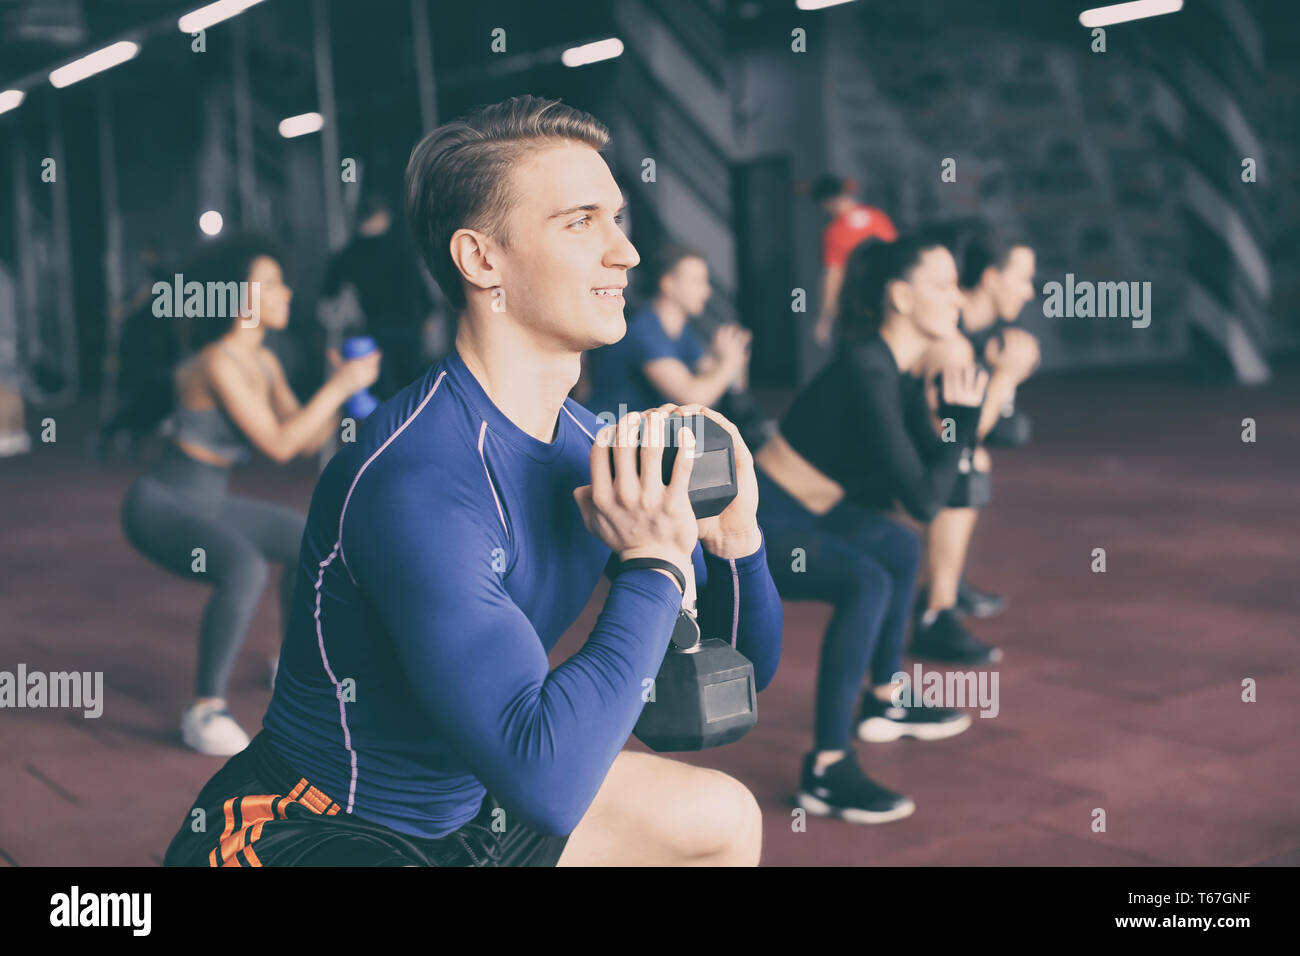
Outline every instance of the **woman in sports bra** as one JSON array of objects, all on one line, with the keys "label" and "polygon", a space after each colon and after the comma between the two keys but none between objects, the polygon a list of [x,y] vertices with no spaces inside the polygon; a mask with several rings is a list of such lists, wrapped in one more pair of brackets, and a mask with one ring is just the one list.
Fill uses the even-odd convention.
[{"label": "woman in sports bra", "polygon": [[223,295],[205,294],[205,305],[220,315],[160,320],[186,323],[191,354],[174,369],[175,394],[174,431],[163,459],[131,485],[122,504],[121,521],[128,540],[142,555],[176,574],[214,587],[200,622],[196,698],[182,715],[181,732],[183,743],[202,753],[227,756],[241,751],[250,740],[227,709],[226,694],[230,672],[268,579],[270,562],[281,563],[280,594],[282,620],[300,570],[296,564],[306,516],[275,504],[228,493],[231,466],[250,458],[254,448],[279,464],[320,449],[338,426],[338,409],[349,396],[377,380],[379,352],[344,363],[332,354],[335,372],[304,407],[299,404],[275,355],[262,343],[266,330],[287,327],[292,293],[282,277],[280,254],[271,242],[251,235],[222,240],[182,275],[186,283],[201,281],[205,290],[246,282],[247,296],[240,292],[239,315],[231,317]]}]

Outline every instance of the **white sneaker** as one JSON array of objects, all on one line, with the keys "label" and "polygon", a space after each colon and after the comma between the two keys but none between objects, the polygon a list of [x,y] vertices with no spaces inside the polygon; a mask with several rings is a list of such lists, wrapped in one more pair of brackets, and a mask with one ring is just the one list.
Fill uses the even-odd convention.
[{"label": "white sneaker", "polygon": [[181,734],[183,742],[194,750],[207,755],[230,756],[240,752],[249,745],[249,737],[235,721],[224,705],[212,703],[190,705],[182,715]]}]

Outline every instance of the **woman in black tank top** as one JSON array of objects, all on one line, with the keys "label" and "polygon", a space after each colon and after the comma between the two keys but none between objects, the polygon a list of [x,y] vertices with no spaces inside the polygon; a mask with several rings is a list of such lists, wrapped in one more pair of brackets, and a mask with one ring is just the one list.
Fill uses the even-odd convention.
[{"label": "woman in black tank top", "polygon": [[[204,754],[236,754],[248,744],[248,736],[233,719],[225,703],[229,675],[267,581],[271,562],[281,564],[280,599],[283,620],[299,570],[296,563],[306,517],[296,510],[228,493],[231,466],[257,449],[279,464],[317,450],[334,434],[340,405],[354,392],[373,383],[378,374],[379,353],[344,363],[305,406],[299,405],[274,354],[262,344],[266,330],[287,327],[292,293],[283,280],[278,249],[264,238],[239,236],[220,242],[182,273],[182,299],[191,314],[183,318],[156,317],[154,321],[173,323],[191,357],[176,368],[174,430],[163,459],[131,485],[122,505],[121,518],[126,537],[139,553],[177,575],[214,587],[200,622],[196,698],[181,716],[182,742]],[[160,282],[154,293],[173,299],[173,288]]]},{"label": "woman in black tank top", "polygon": [[906,236],[891,244],[869,240],[855,248],[846,267],[839,308],[839,341],[834,357],[796,396],[774,437],[756,456],[760,495],[759,520],[768,544],[769,567],[782,598],[827,600],[835,609],[824,637],[817,680],[814,749],[804,758],[798,804],[809,812],[864,823],[883,823],[912,814],[913,801],[873,782],[860,771],[849,740],[853,729],[862,740],[935,739],[959,733],[971,725],[968,714],[929,706],[895,707],[890,699],[899,672],[920,557],[918,534],[888,516],[896,502],[922,522],[935,513],[953,492],[963,448],[972,443],[986,376],[969,365],[943,375],[944,417],[951,419],[947,442],[935,431],[926,409],[921,382],[903,372],[931,341],[955,334],[960,300],[954,257],[938,240]]}]

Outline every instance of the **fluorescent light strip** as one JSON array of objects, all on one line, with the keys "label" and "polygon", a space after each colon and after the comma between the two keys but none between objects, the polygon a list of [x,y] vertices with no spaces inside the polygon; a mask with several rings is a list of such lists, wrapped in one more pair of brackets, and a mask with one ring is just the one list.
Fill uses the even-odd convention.
[{"label": "fluorescent light strip", "polygon": [[0,114],[16,108],[23,102],[25,95],[23,91],[15,89],[0,91]]},{"label": "fluorescent light strip", "polygon": [[1085,10],[1079,16],[1080,23],[1086,27],[1102,27],[1144,18],[1178,12],[1183,8],[1183,0],[1131,0],[1133,1]]},{"label": "fluorescent light strip", "polygon": [[797,0],[796,7],[801,10],[808,11],[821,9],[849,2],[853,2],[853,0]]},{"label": "fluorescent light strip", "polygon": [[236,16],[264,0],[219,0],[184,15],[178,21],[178,28],[184,33],[194,33]]},{"label": "fluorescent light strip", "polygon": [[280,123],[278,128],[281,135],[286,138],[291,138],[316,132],[323,128],[323,117],[318,112],[309,112],[284,119]]},{"label": "fluorescent light strip", "polygon": [[49,75],[49,81],[55,88],[63,88],[95,74],[111,68],[135,57],[140,49],[139,45],[130,41],[119,41],[54,70]]},{"label": "fluorescent light strip", "polygon": [[568,67],[576,67],[618,57],[623,53],[624,47],[622,41],[617,38],[608,38],[565,50],[561,57],[562,63]]}]

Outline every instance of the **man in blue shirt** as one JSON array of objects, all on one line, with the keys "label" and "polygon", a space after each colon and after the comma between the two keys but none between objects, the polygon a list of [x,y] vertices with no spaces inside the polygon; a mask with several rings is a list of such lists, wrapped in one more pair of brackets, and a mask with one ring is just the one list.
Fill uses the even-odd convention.
[{"label": "man in blue shirt", "polygon": [[[264,731],[208,782],[167,852],[168,865],[428,865],[755,864],[760,851],[761,822],[754,796],[731,777],[655,755],[622,752],[682,609],[696,607],[702,633],[727,639],[753,662],[759,690],[770,682],[779,659],[782,616],[756,519],[757,491],[751,455],[732,425],[716,413],[687,405],[682,413],[711,415],[733,433],[739,495],[718,517],[696,521],[687,496],[691,456],[680,454],[668,487],[660,480],[663,445],[635,446],[637,415],[604,430],[594,415],[565,397],[578,377],[582,350],[617,341],[625,331],[621,290],[640,257],[620,228],[621,194],[601,155],[609,134],[595,119],[556,102],[523,96],[484,108],[434,131],[414,149],[407,171],[407,213],[430,270],[462,316],[453,353],[380,407],[325,469],[315,491],[302,544],[294,604]],[[546,655],[583,609],[606,566],[614,576],[604,608],[584,647],[552,671]],[[621,571],[611,557],[656,559],[662,567]],[[652,434],[662,434],[666,404],[646,413]]]},{"label": "man in blue shirt", "polygon": [[689,320],[702,314],[711,294],[707,264],[701,254],[687,246],[669,245],[658,251],[650,267],[655,297],[627,320],[627,334],[615,343],[587,355],[591,393],[584,404],[607,422],[617,421],[627,411],[667,403],[712,405],[732,418],[749,441],[755,436],[746,429],[750,422],[738,419],[731,404],[746,390],[752,333],[735,323],[719,327],[709,347],[689,324]]}]

